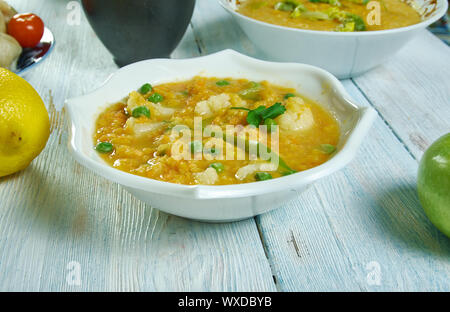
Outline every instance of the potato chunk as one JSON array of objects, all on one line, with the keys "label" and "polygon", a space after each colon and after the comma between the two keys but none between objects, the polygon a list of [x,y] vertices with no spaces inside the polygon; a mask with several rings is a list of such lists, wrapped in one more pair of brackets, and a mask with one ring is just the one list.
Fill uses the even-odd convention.
[{"label": "potato chunk", "polygon": [[127,112],[132,113],[134,109],[140,106],[146,106],[150,111],[152,117],[159,117],[164,118],[171,117],[175,113],[175,109],[163,106],[159,103],[152,103],[146,100],[143,95],[135,91],[134,91],[129,94],[129,97],[127,103]]},{"label": "potato chunk", "polygon": [[135,135],[140,136],[148,134],[156,130],[158,130],[163,126],[163,122],[152,122],[149,120],[146,122],[141,122],[137,119],[133,117],[131,117],[127,119],[126,124],[127,129],[130,129]]},{"label": "potato chunk", "polygon": [[175,109],[163,106],[159,103],[153,104],[155,103],[150,103],[151,111],[153,114],[154,115],[158,117],[163,117],[165,118],[170,117],[175,113]]},{"label": "potato chunk", "polygon": [[216,96],[211,96],[208,100],[197,102],[195,109],[195,113],[200,116],[208,118],[213,116],[231,105],[230,98],[228,94],[223,93]]},{"label": "potato chunk", "polygon": [[198,183],[201,184],[208,185],[212,185],[216,183],[219,177],[218,176],[217,171],[213,168],[210,167],[205,170],[205,171],[198,173],[195,174],[195,177]]},{"label": "potato chunk", "polygon": [[313,127],[315,123],[313,114],[310,108],[304,103],[303,99],[296,97],[292,97],[287,100],[286,108],[286,112],[277,118],[278,123],[281,129],[291,131],[303,131],[308,130]]}]

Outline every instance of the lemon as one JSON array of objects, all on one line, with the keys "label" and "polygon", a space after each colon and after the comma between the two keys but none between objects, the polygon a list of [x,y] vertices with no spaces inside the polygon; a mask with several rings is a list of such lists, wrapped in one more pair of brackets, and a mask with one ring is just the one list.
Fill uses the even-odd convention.
[{"label": "lemon", "polygon": [[43,102],[38,93],[34,90],[32,86],[19,76],[3,68],[0,68],[0,177],[6,176],[19,171],[27,167],[34,158],[38,156],[45,146],[50,133],[50,125],[48,113]]}]

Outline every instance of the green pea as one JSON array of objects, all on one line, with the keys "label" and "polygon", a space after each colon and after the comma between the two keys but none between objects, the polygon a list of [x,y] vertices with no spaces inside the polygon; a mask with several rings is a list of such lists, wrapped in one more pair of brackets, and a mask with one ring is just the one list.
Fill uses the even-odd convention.
[{"label": "green pea", "polygon": [[275,131],[276,129],[277,123],[275,122],[276,121],[270,118],[266,118],[268,119],[265,119],[264,124],[265,125],[267,126],[267,130],[271,132]]},{"label": "green pea", "polygon": [[249,87],[252,88],[260,88],[262,87],[261,83],[256,82],[254,81],[250,81],[248,84]]},{"label": "green pea", "polygon": [[284,97],[285,100],[292,97],[296,97],[296,95],[292,93],[287,93]]},{"label": "green pea", "polygon": [[216,162],[218,163],[212,163],[210,166],[210,167],[215,169],[218,172],[216,173],[220,173],[224,171],[224,165],[222,163]]},{"label": "green pea", "polygon": [[190,147],[191,153],[195,154],[196,153],[201,153],[203,149],[202,142],[200,141],[194,141],[190,142]]},{"label": "green pea", "polygon": [[151,95],[148,99],[150,102],[157,103],[161,102],[165,99],[164,98],[161,94],[157,93],[155,93]]},{"label": "green pea", "polygon": [[209,149],[207,152],[212,155],[214,156],[219,154],[219,150],[217,150],[217,149],[213,147],[214,148]]},{"label": "green pea", "polygon": [[143,94],[147,94],[148,92],[152,91],[153,88],[151,84],[147,83],[143,85],[142,85],[140,89],[139,90],[140,93]]},{"label": "green pea", "polygon": [[134,108],[132,112],[132,117],[137,118],[138,118],[142,116],[147,116],[145,117],[150,118],[150,110],[145,106],[141,106]]},{"label": "green pea", "polygon": [[264,172],[257,172],[255,175],[255,179],[258,181],[263,181],[272,179],[272,178],[271,174]]},{"label": "green pea", "polygon": [[335,152],[336,151],[336,147],[334,145],[328,144],[321,144],[319,147],[319,148],[323,153],[327,154],[331,154]]},{"label": "green pea", "polygon": [[218,86],[226,86],[231,84],[227,81],[225,80],[219,80],[221,81],[217,81],[216,84]]},{"label": "green pea", "polygon": [[97,152],[105,154],[112,152],[113,148],[113,145],[111,143],[107,142],[101,142],[97,144],[95,148]]}]

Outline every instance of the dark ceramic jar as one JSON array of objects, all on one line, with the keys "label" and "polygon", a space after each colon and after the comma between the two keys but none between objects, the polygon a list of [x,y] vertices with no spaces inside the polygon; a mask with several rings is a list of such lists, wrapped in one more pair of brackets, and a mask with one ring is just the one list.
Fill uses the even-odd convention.
[{"label": "dark ceramic jar", "polygon": [[83,8],[92,27],[102,42],[113,55],[116,63],[121,66],[145,59],[154,58],[169,57],[182,38],[190,22],[195,4],[195,0],[82,0]]}]

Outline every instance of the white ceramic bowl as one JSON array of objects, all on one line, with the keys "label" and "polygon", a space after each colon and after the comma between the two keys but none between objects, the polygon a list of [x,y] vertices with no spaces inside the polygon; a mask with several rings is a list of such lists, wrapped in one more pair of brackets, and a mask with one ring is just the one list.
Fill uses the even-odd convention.
[{"label": "white ceramic bowl", "polygon": [[221,4],[234,18],[253,43],[261,49],[270,61],[297,62],[305,63],[320,67],[330,72],[339,78],[355,77],[382,63],[388,58],[394,54],[412,38],[421,31],[444,15],[448,6],[447,0],[416,0],[415,4],[424,19],[421,23],[406,27],[380,31],[346,32],[318,31],[297,29],[270,24],[247,17],[236,12],[230,0],[218,0]]},{"label": "white ceramic bowl", "polygon": [[[71,120],[71,133],[69,148],[78,162],[100,175],[121,185],[139,199],[160,210],[183,217],[206,221],[230,221],[244,219],[263,213],[280,206],[316,181],[342,168],[352,159],[376,116],[376,112],[371,107],[361,107],[353,102],[339,81],[330,74],[320,69],[309,65],[265,62],[248,57],[231,50],[226,50],[209,56],[183,60],[157,59],[138,62],[122,68],[108,79],[101,88],[87,95],[67,100],[66,108]],[[93,137],[95,121],[99,113],[109,104],[118,101],[147,81],[155,85],[162,83],[189,79],[196,75],[222,77],[245,78],[258,81],[263,80],[295,88],[302,94],[316,101],[332,112],[340,123],[342,134],[337,152],[333,158],[318,167],[291,175],[267,181],[236,185],[216,186],[188,186],[159,181],[134,175],[112,168],[101,159],[94,150],[94,142]]]}]

